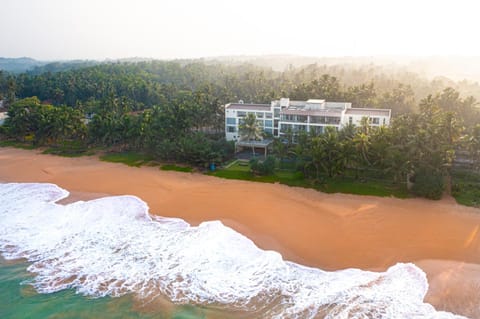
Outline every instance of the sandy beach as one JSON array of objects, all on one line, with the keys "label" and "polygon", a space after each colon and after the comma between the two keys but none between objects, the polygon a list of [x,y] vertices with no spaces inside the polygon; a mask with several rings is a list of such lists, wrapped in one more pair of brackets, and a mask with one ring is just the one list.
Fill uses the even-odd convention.
[{"label": "sandy beach", "polygon": [[131,167],[121,164],[101,162],[95,157],[69,158],[40,154],[36,151],[31,151],[0,147],[0,182],[45,182],[54,183],[71,192],[71,200],[88,199],[109,195],[136,195],[149,204],[151,214],[181,218],[193,224],[209,220],[219,220],[250,238],[261,248],[275,250],[281,253],[285,259],[327,270],[335,270],[354,267],[369,270],[383,270],[398,262],[413,262],[426,271],[430,286],[426,301],[432,303],[438,310],[446,310],[476,318],[480,317],[480,297],[477,292],[480,284],[480,240],[478,233],[480,226],[480,209],[470,208],[456,204],[453,199],[434,201],[419,199],[401,199],[339,194],[325,194],[312,190],[279,185],[221,179],[194,173],[165,172],[156,167]]}]

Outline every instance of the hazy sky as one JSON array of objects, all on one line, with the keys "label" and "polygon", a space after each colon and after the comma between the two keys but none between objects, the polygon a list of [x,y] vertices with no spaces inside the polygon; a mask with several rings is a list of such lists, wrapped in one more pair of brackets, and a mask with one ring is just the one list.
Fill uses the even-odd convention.
[{"label": "hazy sky", "polygon": [[9,57],[27,56],[43,60],[60,59],[97,59],[131,57],[176,58],[229,55],[294,54],[313,56],[413,55],[480,55],[479,19],[480,5],[468,0],[445,1],[407,0],[310,0],[277,1],[263,0],[103,0],[0,0],[0,56]]}]

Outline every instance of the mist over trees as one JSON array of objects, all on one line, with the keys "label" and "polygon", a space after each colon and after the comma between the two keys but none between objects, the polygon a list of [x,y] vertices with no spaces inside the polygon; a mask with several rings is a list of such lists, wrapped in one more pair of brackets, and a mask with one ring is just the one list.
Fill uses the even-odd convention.
[{"label": "mist over trees", "polygon": [[445,79],[430,80],[410,72],[390,73],[376,66],[354,68],[347,66],[332,66],[312,64],[296,68],[290,66],[281,72],[247,63],[222,63],[214,61],[141,61],[108,63],[69,68],[59,64],[57,71],[32,72],[15,75],[0,71],[0,96],[8,107],[9,117],[2,128],[4,136],[41,145],[59,145],[67,143],[80,143],[86,147],[99,146],[117,150],[128,150],[144,153],[161,160],[178,161],[201,167],[227,160],[233,153],[233,145],[224,140],[224,104],[241,100],[246,102],[265,103],[283,97],[302,100],[317,98],[340,102],[351,102],[356,107],[392,108],[393,121],[390,127],[370,128],[367,120],[359,127],[348,126],[339,131],[327,129],[323,135],[298,134],[295,144],[289,131],[281,140],[276,140],[274,148],[277,158],[295,162],[295,167],[306,177],[316,181],[352,174],[357,178],[373,176],[404,184],[408,177],[416,182],[413,192],[421,196],[438,198],[445,187],[450,188],[451,169],[456,155],[461,154],[476,170],[480,165],[480,110],[475,96],[480,94],[478,83],[452,81]]}]

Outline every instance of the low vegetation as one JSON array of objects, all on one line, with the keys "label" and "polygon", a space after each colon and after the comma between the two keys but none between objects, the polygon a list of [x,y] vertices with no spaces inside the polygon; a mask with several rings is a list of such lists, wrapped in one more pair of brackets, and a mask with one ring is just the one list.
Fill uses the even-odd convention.
[{"label": "low vegetation", "polygon": [[0,141],[0,147],[11,147],[23,149],[31,150],[36,148],[36,146],[30,143],[18,142],[19,141],[9,140],[3,140],[5,141]]},{"label": "low vegetation", "polygon": [[409,197],[405,187],[394,184],[390,181],[382,180],[361,180],[346,176],[333,178],[324,177],[321,181],[316,181],[311,179],[307,179],[302,172],[292,169],[283,169],[275,168],[271,175],[257,175],[249,163],[245,161],[238,161],[227,168],[223,168],[215,172],[210,172],[209,175],[215,176],[228,179],[234,179],[270,183],[279,183],[285,185],[316,189],[328,193],[342,193],[388,197],[392,196],[400,198],[404,198]]},{"label": "low vegetation", "polygon": [[42,152],[44,154],[49,154],[62,156],[67,157],[91,156],[95,154],[95,149],[89,148],[83,143],[76,141],[64,141],[58,145],[52,146],[49,147]]},{"label": "low vegetation", "polygon": [[174,165],[176,164],[164,164],[166,165],[162,165],[160,169],[166,171],[170,171],[187,172],[193,172],[193,167]]},{"label": "low vegetation", "polygon": [[456,200],[459,203],[463,205],[476,207],[480,207],[480,172],[475,172],[471,170],[461,169],[454,169],[452,173],[452,195]]},{"label": "low vegetation", "polygon": [[124,152],[120,153],[109,153],[99,156],[102,161],[117,163],[121,163],[125,164],[129,166],[138,167],[150,163],[153,159],[152,157],[147,155],[133,152]]}]

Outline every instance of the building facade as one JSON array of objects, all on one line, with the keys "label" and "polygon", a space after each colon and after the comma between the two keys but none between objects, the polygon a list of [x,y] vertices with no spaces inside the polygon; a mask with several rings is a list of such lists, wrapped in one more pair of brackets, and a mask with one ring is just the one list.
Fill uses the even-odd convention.
[{"label": "building facade", "polygon": [[282,99],[273,101],[269,104],[246,104],[240,101],[239,103],[232,103],[225,105],[225,125],[226,139],[230,141],[236,141],[240,139],[239,132],[239,126],[245,117],[250,113],[255,114],[258,123],[265,133],[269,134],[275,137],[279,137],[289,131],[296,133],[303,131],[309,133],[321,134],[329,126],[339,129],[349,124],[360,126],[362,118],[367,117],[371,126],[389,126],[391,117],[391,109],[359,108],[352,108],[351,103],[339,102],[328,102],[318,99],[310,99],[306,101],[294,101],[287,98]]}]

